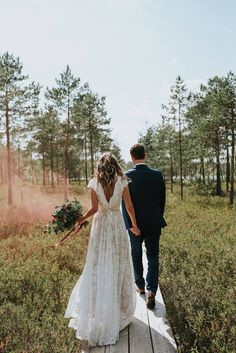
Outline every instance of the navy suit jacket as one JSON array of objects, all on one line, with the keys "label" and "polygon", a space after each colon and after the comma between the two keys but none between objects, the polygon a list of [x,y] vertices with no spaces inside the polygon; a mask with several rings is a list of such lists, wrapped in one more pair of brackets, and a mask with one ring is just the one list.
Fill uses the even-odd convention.
[{"label": "navy suit jacket", "polygon": [[[161,228],[165,227],[166,223],[163,216],[165,205],[166,191],[164,179],[160,171],[150,168],[144,164],[139,164],[125,173],[129,180],[129,185],[128,185],[131,198],[134,206],[137,224],[142,234],[143,233],[152,233],[161,232]],[[125,223],[127,229],[131,228],[131,221],[125,207],[124,201],[122,201],[122,210]]]}]

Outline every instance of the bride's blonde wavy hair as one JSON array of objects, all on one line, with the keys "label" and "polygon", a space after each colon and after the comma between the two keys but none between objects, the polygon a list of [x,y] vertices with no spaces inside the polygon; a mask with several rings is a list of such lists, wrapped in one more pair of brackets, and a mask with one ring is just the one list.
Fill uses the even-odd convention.
[{"label": "bride's blonde wavy hair", "polygon": [[103,154],[97,164],[96,170],[95,172],[95,176],[102,186],[105,191],[108,187],[113,185],[115,181],[116,175],[120,176],[124,179],[126,179],[125,175],[116,158],[112,153],[108,152]]}]

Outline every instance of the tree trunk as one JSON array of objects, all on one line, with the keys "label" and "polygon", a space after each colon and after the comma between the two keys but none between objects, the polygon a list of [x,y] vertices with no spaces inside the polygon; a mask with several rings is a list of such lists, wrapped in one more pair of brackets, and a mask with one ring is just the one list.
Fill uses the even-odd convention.
[{"label": "tree trunk", "polygon": [[229,192],[230,174],[230,164],[229,149],[228,142],[228,138],[227,136],[227,141],[226,156],[226,191]]},{"label": "tree trunk", "polygon": [[18,144],[17,155],[17,175],[18,181],[21,181],[21,164],[20,151],[20,147]]},{"label": "tree trunk", "polygon": [[64,179],[64,200],[67,201],[68,197],[68,179],[69,157],[68,148],[69,150],[69,135],[70,117],[70,105],[69,94],[68,94],[67,113],[67,124],[66,133],[65,152],[65,160]]},{"label": "tree trunk", "polygon": [[81,168],[80,167],[81,163],[79,159],[78,164],[78,180],[80,186],[81,184]]},{"label": "tree trunk", "polygon": [[50,146],[50,156],[51,172],[51,186],[53,189],[54,185],[54,168],[53,153],[53,142],[51,137]]},{"label": "tree trunk", "polygon": [[180,182],[181,196],[181,200],[183,200],[183,174],[182,157],[182,136],[181,119],[181,108],[179,103],[179,151],[180,167]]},{"label": "tree trunk", "polygon": [[231,172],[230,189],[230,204],[232,205],[234,201],[234,174],[235,156],[235,137],[234,120],[234,115],[232,111],[232,118],[231,133],[232,137],[231,146]]},{"label": "tree trunk", "polygon": [[164,162],[163,167],[163,177],[165,181],[166,178],[166,166]]},{"label": "tree trunk", "polygon": [[201,167],[202,181],[205,186],[206,181],[205,183],[205,169],[204,158],[205,157],[201,156]]},{"label": "tree trunk", "polygon": [[219,139],[217,139],[216,152],[216,195],[220,196],[222,193],[221,184],[220,161],[220,152]]},{"label": "tree trunk", "polygon": [[13,184],[12,165],[12,157],[10,141],[10,116],[8,103],[7,92],[6,94],[6,103],[5,107],[6,121],[6,128],[7,148],[7,166],[8,186],[8,205],[11,206],[13,205]]},{"label": "tree trunk", "polygon": [[45,163],[45,154],[43,150],[42,157],[42,162],[43,176],[43,184],[45,187],[46,183],[46,178]]},{"label": "tree trunk", "polygon": [[46,183],[48,186],[50,182],[49,179],[49,171],[47,170],[45,170],[46,179]]},{"label": "tree trunk", "polygon": [[16,179],[15,181],[16,173],[17,170],[16,167],[15,155],[13,147],[11,150],[12,167],[12,174],[13,186],[14,188],[14,186]]},{"label": "tree trunk", "polygon": [[171,153],[170,159],[170,163],[171,163],[170,167],[171,181],[171,193],[173,193],[173,158]]},{"label": "tree trunk", "polygon": [[91,175],[95,174],[94,173],[94,153],[93,140],[93,136],[91,122],[89,119],[89,136],[90,150],[91,166]]},{"label": "tree trunk", "polygon": [[57,180],[57,184],[58,186],[60,182],[59,179],[59,152],[58,143],[58,139],[56,142],[56,174]]},{"label": "tree trunk", "polygon": [[66,136],[65,154],[65,160],[64,177],[64,200],[67,201],[68,197],[68,136]]},{"label": "tree trunk", "polygon": [[88,170],[87,155],[87,150],[86,137],[86,133],[85,136],[84,146],[85,156],[85,172],[86,186],[88,183]]}]

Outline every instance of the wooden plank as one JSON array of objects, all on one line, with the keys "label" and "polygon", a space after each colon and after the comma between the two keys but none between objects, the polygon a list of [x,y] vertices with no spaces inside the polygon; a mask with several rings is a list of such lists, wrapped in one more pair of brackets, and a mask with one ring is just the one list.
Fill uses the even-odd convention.
[{"label": "wooden plank", "polygon": [[129,345],[128,338],[128,327],[125,328],[125,329],[120,332],[120,337],[116,344],[115,345],[111,345],[107,346],[106,347],[105,353],[129,353],[128,343]]},{"label": "wooden plank", "polygon": [[90,353],[90,348],[87,347],[83,349],[82,352],[83,353]]},{"label": "wooden plank", "polygon": [[154,351],[154,353],[172,353],[176,352],[177,348],[169,323],[165,316],[161,317],[160,316],[160,312],[163,312],[162,303],[156,300],[156,308],[153,310],[148,310],[148,316],[152,339]]},{"label": "wooden plank", "polygon": [[153,353],[152,344],[151,340],[148,320],[147,311],[145,300],[145,296],[140,296],[137,292],[137,303],[133,322],[129,326],[129,337],[130,349],[130,353]]},{"label": "wooden plank", "polygon": [[[81,353],[176,353],[177,349],[173,334],[168,321],[166,318],[166,310],[160,288],[158,288],[156,299],[156,306],[154,310],[148,310],[146,306],[145,296],[140,296],[137,292],[137,303],[133,322],[126,328],[120,332],[120,339],[116,344],[103,347],[96,347],[85,350]],[[147,271],[147,261],[145,251],[144,252],[143,261],[145,276]]]},{"label": "wooden plank", "polygon": [[105,346],[101,346],[101,347],[99,346],[95,346],[97,347],[92,347],[87,351],[84,352],[86,353],[105,353]]},{"label": "wooden plank", "polygon": [[124,330],[120,331],[120,336],[119,340],[115,345],[111,345],[99,347],[99,346],[91,348],[84,349],[82,352],[83,353],[129,353],[128,342],[128,328],[127,326]]},{"label": "wooden plank", "polygon": [[[171,329],[168,321],[166,318],[166,311],[164,302],[159,286],[156,296],[156,304],[155,309],[146,311],[148,312],[148,320],[150,328],[151,334],[154,353],[175,353],[177,349],[176,343]],[[143,261],[144,268],[145,274],[147,271],[147,260],[145,250],[144,252]]]}]

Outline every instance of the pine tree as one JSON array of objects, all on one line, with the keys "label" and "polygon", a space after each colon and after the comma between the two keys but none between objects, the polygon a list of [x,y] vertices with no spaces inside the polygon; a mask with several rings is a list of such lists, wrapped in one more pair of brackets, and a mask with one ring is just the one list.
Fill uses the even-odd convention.
[{"label": "pine tree", "polygon": [[182,137],[183,132],[185,113],[186,106],[187,102],[187,96],[186,94],[187,90],[185,85],[184,82],[180,76],[179,75],[176,79],[175,83],[171,88],[170,104],[172,116],[175,123],[177,123],[178,128],[179,144],[179,154],[180,176],[180,183],[181,195],[181,199],[183,199],[183,135]]},{"label": "pine tree", "polygon": [[45,95],[46,99],[50,102],[59,113],[64,116],[63,122],[64,142],[64,199],[67,200],[68,196],[69,169],[69,160],[70,140],[72,131],[71,126],[71,111],[75,101],[75,98],[77,98],[81,88],[80,85],[80,78],[74,76],[71,71],[70,67],[67,65],[65,71],[60,74],[60,78],[56,80],[56,86],[51,89],[48,88]]},{"label": "pine tree", "polygon": [[40,90],[40,86],[33,82],[28,84],[28,76],[22,75],[23,66],[18,56],[16,58],[11,54],[7,52],[0,56],[0,110],[5,116],[5,126],[7,150],[7,164],[8,186],[8,204],[9,206],[13,205],[13,172],[12,143],[11,138],[14,129],[14,134],[18,130],[23,129],[23,120],[29,115],[34,114],[37,109]]},{"label": "pine tree", "polygon": [[[221,82],[221,89],[219,97],[219,107],[222,111],[222,115],[226,118],[223,121],[226,132],[227,162],[227,180],[230,180],[230,188],[229,201],[232,206],[234,199],[235,165],[235,140],[236,118],[236,75],[231,72],[229,72],[227,76],[221,79],[220,84]],[[228,145],[231,140],[231,157],[230,168],[229,165],[229,156]]]},{"label": "pine tree", "polygon": [[78,96],[75,103],[73,108],[73,112],[72,116],[75,127],[75,131],[77,131],[78,135],[83,136],[84,157],[85,161],[85,169],[86,183],[88,180],[88,157],[90,160],[90,175],[94,175],[94,170],[95,154],[100,151],[104,148],[104,141],[108,142],[108,137],[110,133],[110,128],[106,127],[110,125],[110,118],[107,117],[107,113],[105,109],[105,97],[99,98],[97,94],[92,93],[88,86],[87,86],[83,93]]},{"label": "pine tree", "polygon": [[110,148],[111,153],[115,156],[118,162],[122,168],[123,169],[127,168],[126,167],[126,164],[123,158],[122,159],[121,150],[119,146],[119,145],[114,142],[113,142],[111,146],[111,150]]}]

